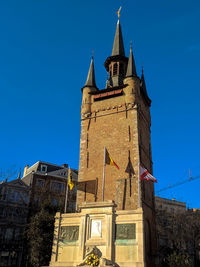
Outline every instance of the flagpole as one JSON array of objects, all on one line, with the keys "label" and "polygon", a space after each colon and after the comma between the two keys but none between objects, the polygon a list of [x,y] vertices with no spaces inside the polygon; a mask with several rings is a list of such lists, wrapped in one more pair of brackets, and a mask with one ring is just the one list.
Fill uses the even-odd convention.
[{"label": "flagpole", "polygon": [[68,177],[67,184],[66,193],[65,200],[64,213],[66,213],[67,208],[68,194],[69,180],[70,170],[70,166],[68,169]]},{"label": "flagpole", "polygon": [[138,162],[138,205],[140,209],[142,205],[141,204],[141,186],[140,171],[140,162]]},{"label": "flagpole", "polygon": [[104,147],[104,157],[103,172],[103,177],[102,192],[102,201],[104,201],[104,194],[105,180],[105,172],[106,158],[106,147]]}]

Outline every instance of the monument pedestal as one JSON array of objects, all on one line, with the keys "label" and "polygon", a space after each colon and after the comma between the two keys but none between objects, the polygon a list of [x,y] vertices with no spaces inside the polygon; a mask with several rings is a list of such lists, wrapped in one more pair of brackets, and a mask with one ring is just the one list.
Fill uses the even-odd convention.
[{"label": "monument pedestal", "polygon": [[134,210],[116,210],[116,204],[112,201],[108,201],[104,202],[84,203],[79,206],[81,212],[77,213],[68,213],[64,214],[56,213],[53,248],[50,266],[53,267],[87,266],[101,266],[140,267],[145,266],[144,262],[143,221],[143,212],[141,208]]}]

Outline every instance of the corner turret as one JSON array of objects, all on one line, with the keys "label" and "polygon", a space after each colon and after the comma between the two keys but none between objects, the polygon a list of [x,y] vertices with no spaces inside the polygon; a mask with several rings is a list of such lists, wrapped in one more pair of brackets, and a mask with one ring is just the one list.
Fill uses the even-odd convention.
[{"label": "corner turret", "polygon": [[135,103],[136,99],[136,97],[139,93],[140,87],[140,80],[138,76],[137,75],[136,70],[135,63],[132,50],[132,44],[130,47],[130,52],[129,56],[128,65],[126,73],[126,76],[124,80],[124,84],[127,86],[124,89],[125,96],[125,100],[126,104],[131,104]]},{"label": "corner turret", "polygon": [[83,114],[90,113],[91,111],[91,97],[90,93],[96,91],[98,91],[98,89],[96,85],[95,76],[94,66],[94,62],[93,55],[92,57],[89,70],[88,73],[87,79],[85,84],[83,88],[82,89],[82,93],[83,93],[82,97],[82,101],[81,112]]},{"label": "corner turret", "polygon": [[132,44],[130,47],[130,53],[129,57],[127,70],[126,73],[126,78],[129,77],[137,77],[136,69],[135,64],[135,63],[132,50]]},{"label": "corner turret", "polygon": [[151,100],[148,96],[146,86],[144,75],[143,66],[142,67],[142,73],[140,81],[140,90],[143,97],[148,106],[151,106]]}]

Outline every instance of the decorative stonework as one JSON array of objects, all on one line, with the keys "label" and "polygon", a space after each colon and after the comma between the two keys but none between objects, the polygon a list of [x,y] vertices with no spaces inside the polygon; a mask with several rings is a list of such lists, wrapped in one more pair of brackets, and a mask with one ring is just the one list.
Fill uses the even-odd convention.
[{"label": "decorative stonework", "polygon": [[116,227],[116,240],[125,240],[136,239],[136,225],[135,223],[133,224],[117,224]]},{"label": "decorative stonework", "polygon": [[77,241],[79,236],[79,226],[64,226],[60,228],[62,229],[61,230],[60,241],[64,243],[69,242]]}]

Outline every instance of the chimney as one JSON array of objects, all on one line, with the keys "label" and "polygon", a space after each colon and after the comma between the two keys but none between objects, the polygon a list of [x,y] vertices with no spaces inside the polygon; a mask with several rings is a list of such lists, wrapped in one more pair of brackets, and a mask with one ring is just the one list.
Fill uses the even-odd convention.
[{"label": "chimney", "polygon": [[68,164],[62,164],[62,167],[67,168],[68,168]]},{"label": "chimney", "polygon": [[29,165],[26,165],[24,168],[23,178],[26,174],[27,172],[27,170],[29,167]]},{"label": "chimney", "polygon": [[20,169],[18,176],[18,178],[16,179],[20,180],[21,176],[21,171]]}]

